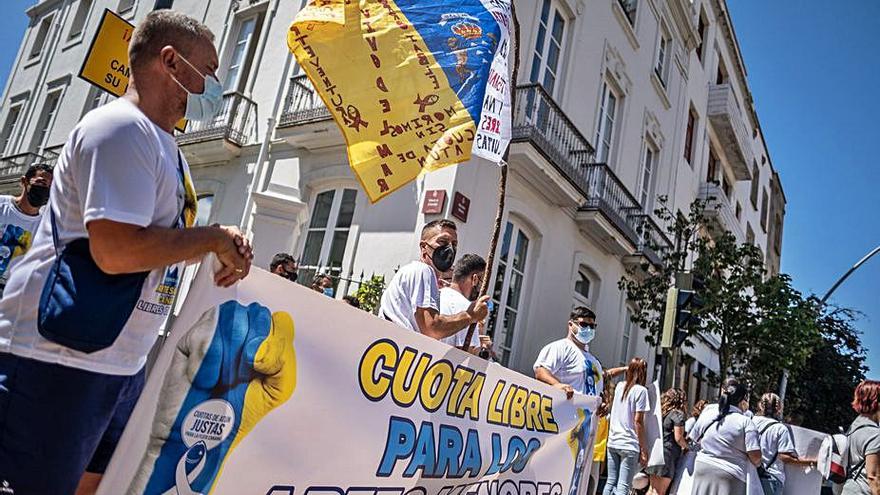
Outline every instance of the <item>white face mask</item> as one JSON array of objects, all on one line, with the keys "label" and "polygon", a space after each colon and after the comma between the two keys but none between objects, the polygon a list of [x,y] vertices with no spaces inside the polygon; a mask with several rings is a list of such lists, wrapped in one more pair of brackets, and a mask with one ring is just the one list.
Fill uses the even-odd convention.
[{"label": "white face mask", "polygon": [[199,71],[184,57],[178,53],[178,56],[198,74],[203,78],[205,82],[203,92],[197,94],[190,91],[183,85],[173,75],[171,76],[175,81],[187,94],[187,101],[185,115],[185,119],[196,121],[210,121],[216,116],[222,105],[222,85],[215,76],[206,76]]}]

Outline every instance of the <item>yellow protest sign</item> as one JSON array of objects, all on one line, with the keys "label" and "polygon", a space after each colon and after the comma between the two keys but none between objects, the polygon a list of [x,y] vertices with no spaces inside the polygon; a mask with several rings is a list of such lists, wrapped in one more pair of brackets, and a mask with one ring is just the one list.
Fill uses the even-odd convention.
[{"label": "yellow protest sign", "polygon": [[[79,77],[117,97],[123,95],[127,89],[130,76],[130,71],[128,55],[128,46],[135,26],[109,9],[105,9],[96,32],[79,73]],[[187,122],[183,119],[176,126],[177,130],[184,131]]]}]

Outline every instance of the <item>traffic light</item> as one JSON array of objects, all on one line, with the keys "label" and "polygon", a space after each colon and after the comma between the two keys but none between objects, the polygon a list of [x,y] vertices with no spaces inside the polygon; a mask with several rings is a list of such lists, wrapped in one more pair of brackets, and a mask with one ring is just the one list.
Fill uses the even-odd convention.
[{"label": "traffic light", "polygon": [[702,302],[697,295],[695,289],[702,287],[702,283],[694,280],[694,289],[681,289],[676,287],[670,287],[667,294],[663,331],[661,342],[661,347],[666,348],[680,347],[686,340],[689,328],[700,325],[699,317],[695,315],[694,311],[702,307]]}]

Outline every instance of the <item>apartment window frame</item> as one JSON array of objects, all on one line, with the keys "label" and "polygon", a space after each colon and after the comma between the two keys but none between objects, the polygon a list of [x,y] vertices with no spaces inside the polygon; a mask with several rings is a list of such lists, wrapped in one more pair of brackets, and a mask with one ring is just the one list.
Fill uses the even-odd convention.
[{"label": "apartment window frame", "polygon": [[131,17],[137,9],[138,1],[140,0],[118,0],[116,8],[116,13],[121,16],[126,17]]},{"label": "apartment window frame", "polygon": [[[615,129],[615,125],[621,112],[620,109],[623,99],[621,95],[607,78],[603,78],[595,137],[594,141],[596,144],[596,163],[608,163],[611,159],[616,137]],[[613,108],[608,111],[610,101]]]},{"label": "apartment window frame", "polygon": [[[31,141],[30,150],[34,152],[39,152],[45,149],[60,108],[64,95],[66,84],[60,84],[53,87],[51,85],[46,92],[33,137]],[[51,97],[53,100],[53,108],[49,110],[48,105]],[[36,136],[40,136],[38,140]]]},{"label": "apartment window frame", "polygon": [[705,56],[706,46],[708,46],[707,40],[709,28],[709,23],[707,17],[703,8],[701,6],[698,16],[698,20],[697,29],[700,39],[695,50],[698,58],[701,64],[704,64],[705,60]]},{"label": "apartment window frame", "polygon": [[742,218],[742,206],[740,202],[736,200],[735,211],[735,217],[739,222]]},{"label": "apartment window frame", "polygon": [[706,182],[713,184],[720,185],[719,172],[722,169],[720,160],[710,143],[707,161],[707,167]]},{"label": "apartment window frame", "polygon": [[216,198],[216,193],[209,191],[205,191],[197,193],[197,213],[194,226],[204,226],[211,225],[212,216],[214,212],[213,208]]},{"label": "apartment window frame", "polygon": [[754,210],[758,212],[758,194],[760,182],[760,170],[757,161],[753,161],[752,173],[752,177],[750,187],[750,201]]},{"label": "apartment window frame", "polygon": [[721,186],[722,190],[726,198],[732,201],[733,197],[733,192],[734,192],[732,183],[729,178],[727,174],[722,169]]},{"label": "apartment window frame", "polygon": [[623,12],[624,16],[633,28],[635,28],[637,18],[638,10],[638,0],[617,0],[618,4]]},{"label": "apartment window frame", "polygon": [[[494,341],[501,365],[508,366],[515,354],[518,331],[523,321],[528,304],[525,297],[530,279],[531,255],[534,251],[534,237],[522,223],[513,219],[508,219],[506,224],[493,274],[491,298],[493,302],[493,309],[489,316],[487,331]],[[508,318],[512,312],[513,324],[509,325]]]},{"label": "apartment window frame", "polygon": [[108,102],[108,93],[101,88],[95,86],[91,86],[87,95],[81,116],[84,116],[91,111],[102,106]]},{"label": "apartment window frame", "polygon": [[[310,212],[309,221],[301,237],[301,246],[299,260],[298,280],[304,285],[309,285],[316,274],[323,273],[330,276],[333,281],[334,288],[338,286],[340,276],[344,273],[350,244],[356,236],[357,215],[359,211],[358,204],[359,193],[357,189],[348,185],[340,185],[322,189],[315,193],[310,204]],[[340,225],[342,211],[347,217],[347,225]],[[334,266],[335,261],[329,258],[338,254],[338,265]],[[309,251],[314,242],[318,242],[318,249]],[[346,205],[352,209],[344,212],[343,203],[350,200]],[[345,234],[341,245],[337,244],[340,239],[337,234]],[[318,205],[328,198],[330,204]],[[326,216],[321,212],[326,205]],[[316,258],[312,258],[312,253],[316,253]]]},{"label": "apartment window frame", "polygon": [[[223,94],[242,93],[247,82],[251,75],[257,42],[262,29],[265,12],[260,10],[236,18],[233,30],[226,43],[226,48],[221,66],[223,69],[222,74]],[[253,23],[245,40],[242,35],[249,22]],[[234,68],[234,77],[229,77]],[[241,57],[236,60],[237,55]]]},{"label": "apartment window frame", "polygon": [[[12,99],[2,127],[0,130],[0,156],[6,156],[10,154],[10,145],[14,144],[14,138],[21,123],[24,108],[27,102],[27,97],[21,97],[17,99]],[[10,118],[13,114],[13,109],[16,113],[14,119],[10,120]]]},{"label": "apartment window frame", "polygon": [[769,195],[766,188],[762,188],[762,195],[760,213],[760,224],[763,232],[766,233],[767,231],[769,220]]},{"label": "apartment window frame", "polygon": [[637,193],[640,204],[645,213],[650,213],[653,197],[654,181],[657,171],[660,154],[659,148],[654,145],[651,140],[646,138],[644,143],[639,175],[638,189]]},{"label": "apartment window frame", "polygon": [[669,68],[673,41],[665,22],[661,22],[659,32],[656,55],[655,59],[654,74],[657,77],[663,88],[667,88],[669,73]]},{"label": "apartment window frame", "polygon": [[[562,77],[568,31],[569,17],[559,0],[542,0],[537,17],[537,25],[538,29],[535,35],[535,42],[532,48],[531,66],[529,73],[530,82],[540,84],[550,96],[557,97],[560,91],[559,81]],[[558,34],[556,28],[561,25]],[[554,49],[556,54],[553,61]]]},{"label": "apartment window frame", "polygon": [[699,121],[699,117],[692,105],[689,108],[685,139],[683,156],[689,165],[693,168],[694,149],[697,136],[697,128]]},{"label": "apartment window frame", "polygon": [[574,274],[574,282],[572,286],[572,292],[575,306],[579,306],[593,307],[594,296],[598,293],[600,284],[598,276],[595,271],[585,264],[581,263],[577,267]]},{"label": "apartment window frame", "polygon": [[624,315],[625,320],[621,334],[621,345],[619,355],[619,364],[624,365],[628,362],[633,340],[633,330],[635,330],[638,335],[638,327],[636,327],[632,320],[632,311],[628,306],[625,310]]},{"label": "apartment window frame", "polygon": [[746,243],[754,246],[756,242],[756,239],[754,230],[752,227],[750,222],[747,222],[746,229]]},{"label": "apartment window frame", "polygon": [[88,25],[88,22],[95,5],[95,0],[79,0],[77,7],[71,22],[70,28],[68,29],[67,42],[72,43],[82,40]]},{"label": "apartment window frame", "polygon": [[40,60],[46,47],[46,43],[51,34],[51,29],[54,22],[56,13],[54,12],[50,12],[44,16],[36,26],[37,30],[28,53],[27,62],[31,64],[35,63]]}]

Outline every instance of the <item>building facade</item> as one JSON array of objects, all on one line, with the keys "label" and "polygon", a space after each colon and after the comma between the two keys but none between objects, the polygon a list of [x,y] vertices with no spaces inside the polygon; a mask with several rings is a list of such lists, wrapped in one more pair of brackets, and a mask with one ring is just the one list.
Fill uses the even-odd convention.
[{"label": "building facade", "polygon": [[[617,281],[661,261],[657,250],[671,244],[653,214],[661,195],[675,211],[685,211],[696,198],[708,200],[707,214],[713,223],[762,249],[770,272],[778,272],[785,204],[781,181],[773,167],[756,114],[736,36],[724,0],[517,0],[520,57],[506,211],[490,288],[496,306],[489,325],[502,363],[528,374],[541,346],[564,335],[571,306],[588,305],[598,313],[598,332],[591,349],[607,367],[641,355],[653,363],[655,352],[627,316],[632,310]],[[172,7],[200,19],[215,32],[225,93],[222,113],[211,123],[193,123],[177,138],[190,164],[199,195],[200,221],[241,225],[253,234],[257,265],[265,266],[275,252],[288,251],[300,259],[302,282],[319,270],[336,275],[339,295],[356,290],[359,274],[392,276],[396,268],[417,256],[418,232],[426,222],[446,216],[459,224],[460,252],[486,253],[496,202],[499,167],[477,160],[433,173],[371,206],[348,165],[343,140],[328,112],[288,52],[284,36],[301,2],[273,0],[175,0]],[[26,12],[31,20],[4,92],[0,114],[0,185],[12,190],[24,167],[36,160],[53,160],[73,126],[86,112],[108,101],[108,96],[76,77],[103,9],[110,8],[136,23],[154,7],[152,0],[42,0]],[[712,337],[697,341],[682,372],[692,397],[708,394],[699,377],[719,366]],[[431,196],[438,213],[422,213],[425,196]]]}]

